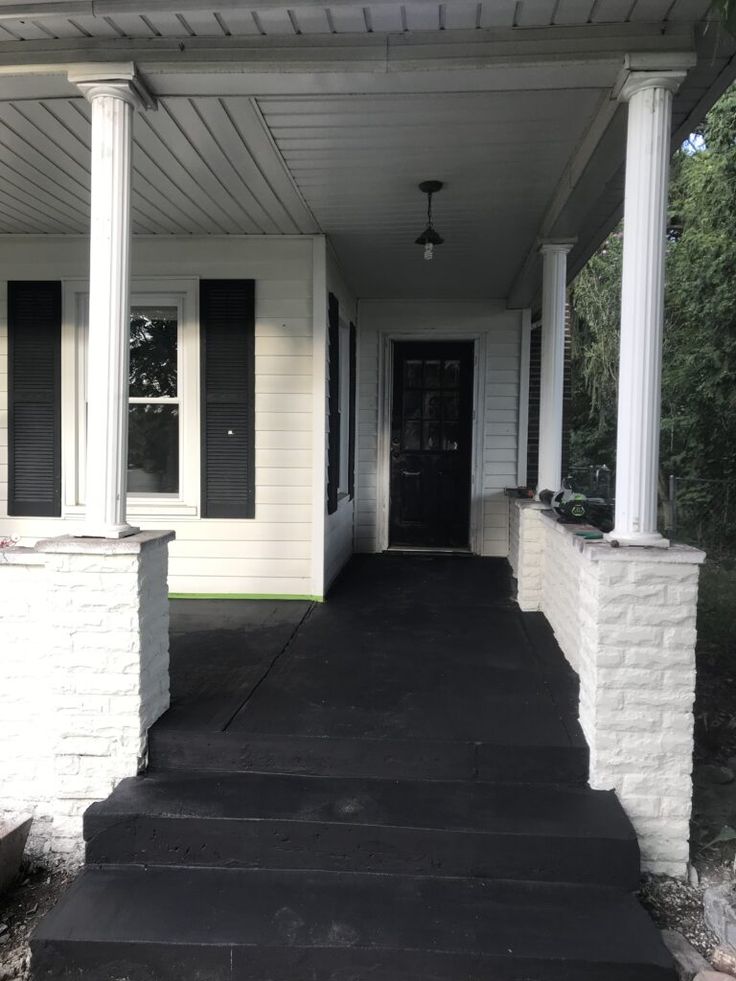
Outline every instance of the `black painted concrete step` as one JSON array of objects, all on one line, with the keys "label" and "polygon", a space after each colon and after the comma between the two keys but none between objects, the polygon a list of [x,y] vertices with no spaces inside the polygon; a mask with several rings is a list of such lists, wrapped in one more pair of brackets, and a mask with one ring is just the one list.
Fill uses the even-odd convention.
[{"label": "black painted concrete step", "polygon": [[639,851],[635,833],[613,793],[581,789],[454,782],[394,781],[257,774],[154,773],[124,781],[106,801],[91,806],[84,817],[88,863],[172,865],[397,873],[593,883],[636,890],[639,879]]},{"label": "black painted concrete step", "polygon": [[149,769],[154,770],[209,770],[225,772],[247,772],[251,771],[394,779],[468,780],[585,785],[588,777],[588,748],[581,739],[540,742],[482,742],[421,739],[365,738],[237,732],[209,732],[166,727],[164,717],[149,733]]},{"label": "black painted concrete step", "polygon": [[373,978],[385,981],[672,981],[672,964],[653,925],[633,897],[614,889],[427,877],[230,870],[110,867],[85,870],[64,900],[40,925],[32,942],[34,978],[58,981],[202,981],[344,981]]}]

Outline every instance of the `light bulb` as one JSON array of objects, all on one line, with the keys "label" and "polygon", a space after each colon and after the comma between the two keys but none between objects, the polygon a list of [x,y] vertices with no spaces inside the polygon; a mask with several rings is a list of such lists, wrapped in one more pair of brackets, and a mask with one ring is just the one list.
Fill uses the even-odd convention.
[{"label": "light bulb", "polygon": [[432,243],[429,242],[425,244],[424,255],[424,259],[428,261],[433,259],[433,250],[434,248]]}]

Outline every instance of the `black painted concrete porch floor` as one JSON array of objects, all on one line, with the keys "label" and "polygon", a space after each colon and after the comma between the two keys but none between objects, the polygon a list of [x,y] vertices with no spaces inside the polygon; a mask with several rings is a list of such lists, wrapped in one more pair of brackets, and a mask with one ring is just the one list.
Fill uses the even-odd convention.
[{"label": "black painted concrete porch floor", "polygon": [[613,795],[587,789],[587,750],[576,720],[576,682],[541,615],[521,614],[511,599],[507,565],[496,560],[391,556],[355,558],[325,604],[179,601],[172,608],[172,708],[151,733],[149,773],[125,783],[86,815],[87,867],[67,898],[43,923],[33,944],[35,977],[106,981],[204,978],[233,981],[448,981],[452,979],[669,981],[675,976],[655,929],[631,895],[638,879],[638,848],[631,828]]}]

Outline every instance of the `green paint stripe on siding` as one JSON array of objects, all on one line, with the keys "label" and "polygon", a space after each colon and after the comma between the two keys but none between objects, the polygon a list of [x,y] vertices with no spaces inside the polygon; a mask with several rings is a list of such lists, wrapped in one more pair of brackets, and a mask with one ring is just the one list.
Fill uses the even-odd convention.
[{"label": "green paint stripe on siding", "polygon": [[169,599],[195,599],[210,600],[214,599],[231,600],[266,600],[324,602],[324,596],[308,595],[282,594],[241,594],[219,593],[169,593]]}]

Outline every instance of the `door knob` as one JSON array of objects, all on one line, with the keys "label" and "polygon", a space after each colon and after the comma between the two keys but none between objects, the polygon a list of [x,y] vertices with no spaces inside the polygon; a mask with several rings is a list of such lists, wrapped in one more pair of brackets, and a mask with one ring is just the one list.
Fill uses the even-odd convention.
[{"label": "door knob", "polygon": [[407,477],[417,477],[421,475],[421,471],[409,471],[403,470],[401,473],[402,476]]}]

